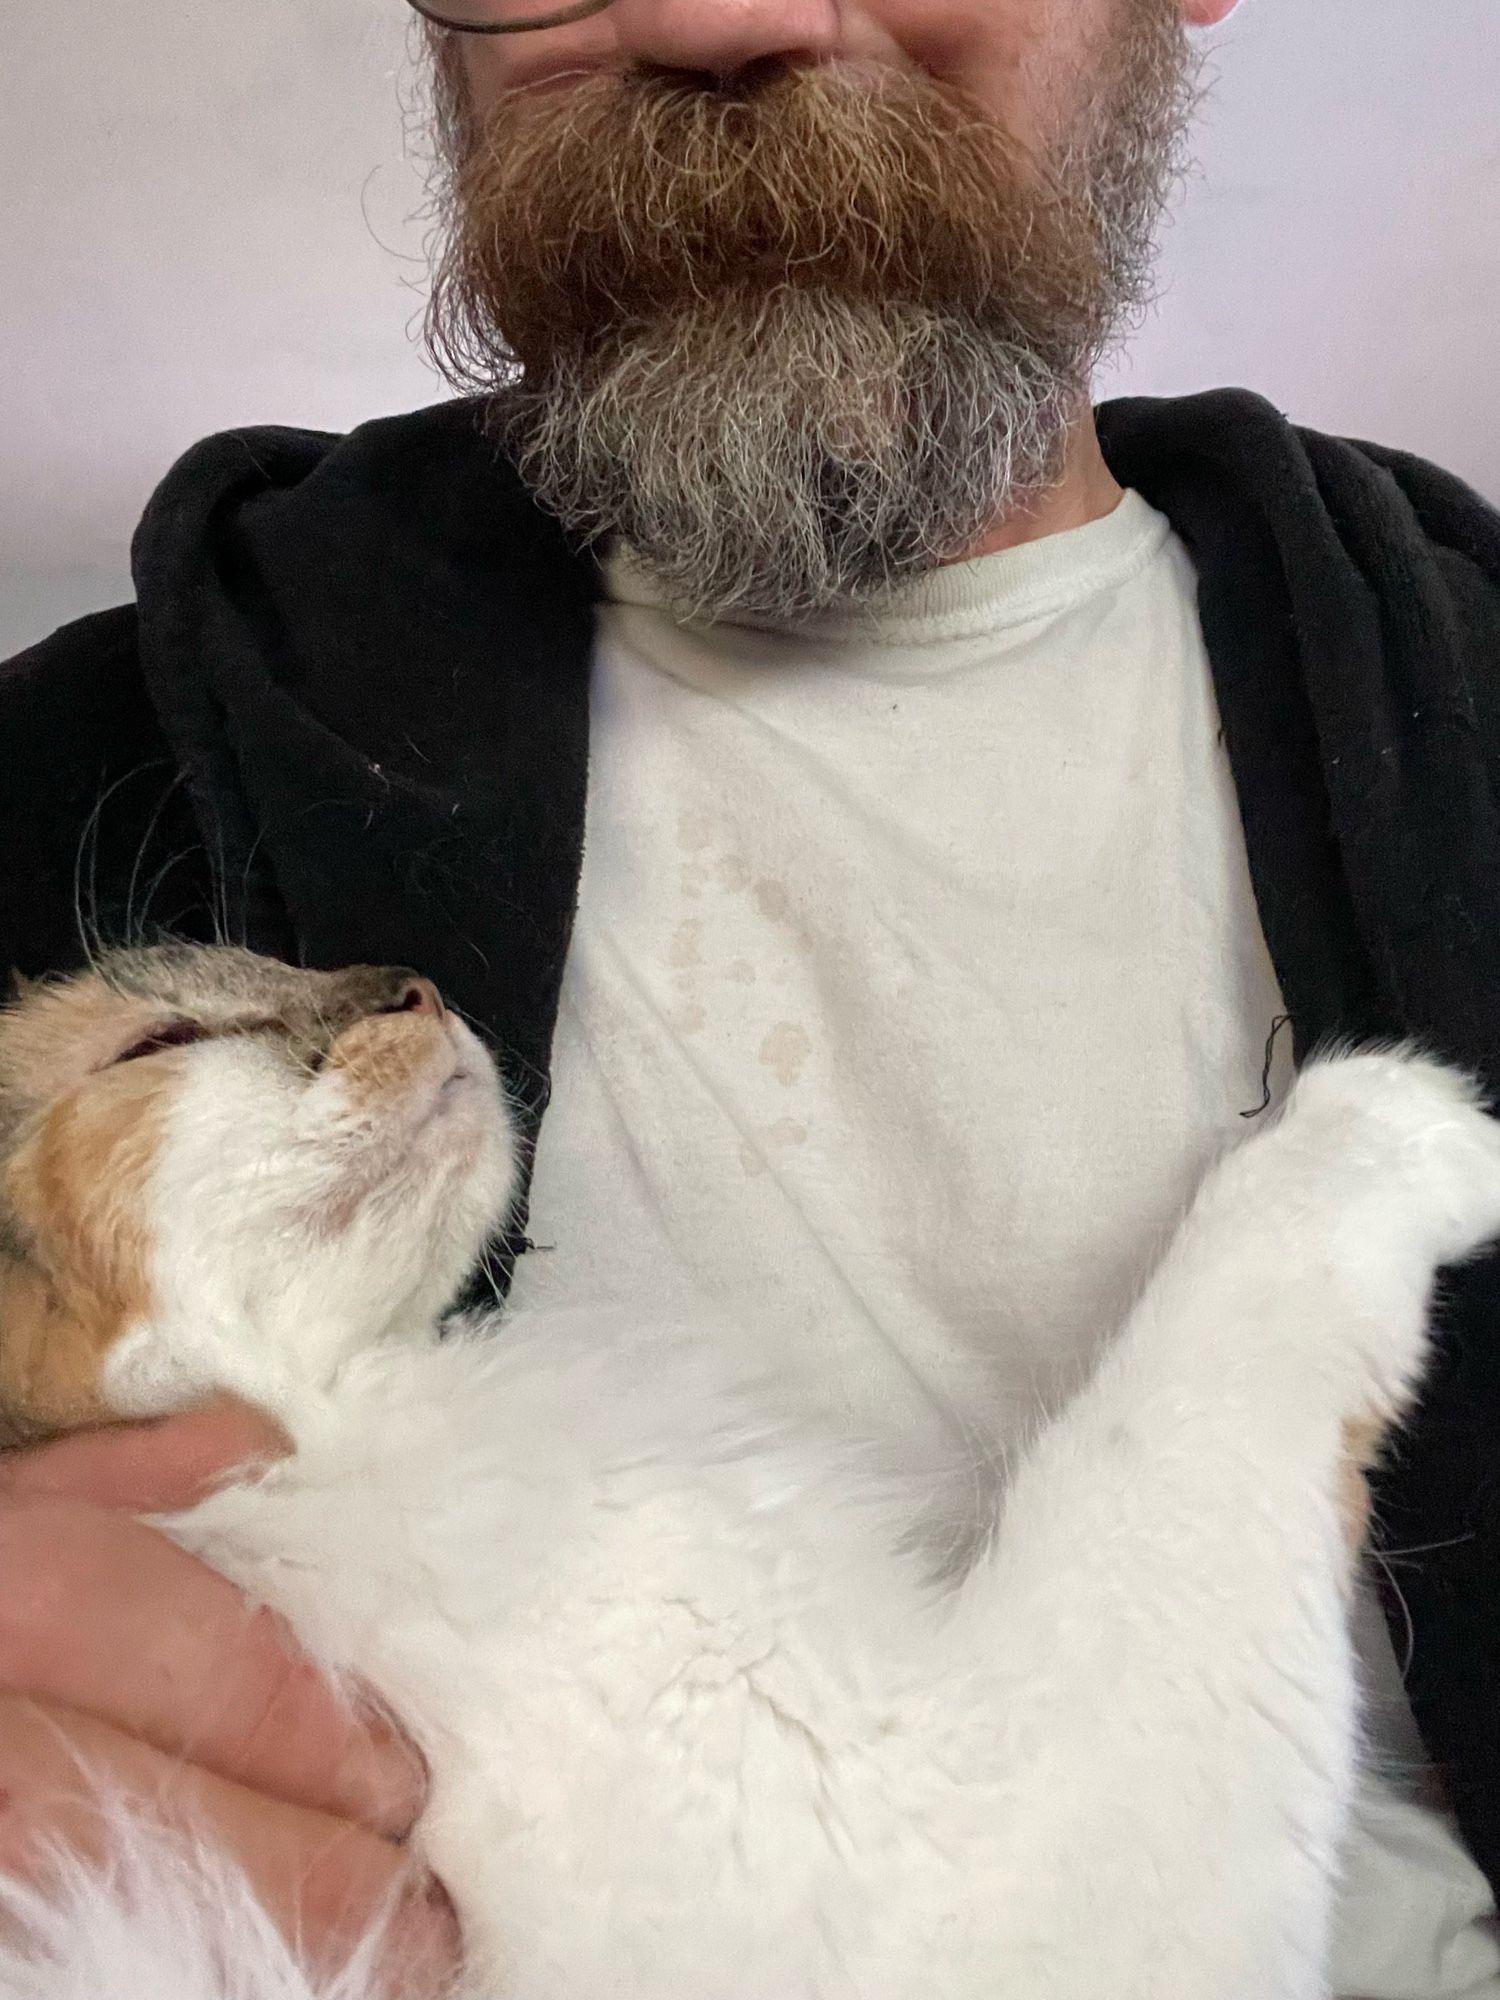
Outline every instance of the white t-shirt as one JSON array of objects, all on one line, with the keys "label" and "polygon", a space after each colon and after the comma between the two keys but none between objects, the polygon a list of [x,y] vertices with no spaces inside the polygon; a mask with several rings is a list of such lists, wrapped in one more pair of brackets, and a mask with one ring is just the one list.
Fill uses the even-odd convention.
[{"label": "white t-shirt", "polygon": [[[515,1298],[634,1299],[653,1309],[709,1295],[791,1324],[852,1415],[923,1430],[951,1417],[986,1450],[1005,1450],[1035,1407],[1076,1381],[1167,1237],[1206,1162],[1260,1102],[1279,993],[1258,924],[1185,551],[1143,498],[1130,492],[1106,519],[925,578],[879,614],[832,614],[790,632],[746,623],[676,624],[627,561],[612,564],[595,665],[586,853],[554,1055],[554,1096],[539,1143],[529,1232],[542,1249],[520,1262]],[[1379,1783],[1360,1817],[1340,1958],[1341,1991],[1364,2000],[1500,1999],[1500,1950],[1486,1925],[1488,1889],[1441,1819]],[[1410,1724],[1380,1622],[1369,1620],[1387,1735]],[[1284,1033],[1273,1042],[1269,1090],[1284,1089],[1290,1055]]]}]

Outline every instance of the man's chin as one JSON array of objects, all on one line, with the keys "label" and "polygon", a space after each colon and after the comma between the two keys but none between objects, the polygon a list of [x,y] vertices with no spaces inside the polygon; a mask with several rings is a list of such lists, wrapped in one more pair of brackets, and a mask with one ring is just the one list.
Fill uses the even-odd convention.
[{"label": "man's chin", "polygon": [[748,617],[788,624],[838,605],[877,604],[903,583],[967,552],[1003,517],[1034,500],[1058,476],[1081,375],[1068,356],[1044,358],[961,316],[903,303],[857,302],[785,288],[767,295],[703,302],[581,354],[555,357],[544,378],[497,393],[497,425],[537,499],[580,539],[620,539],[678,612],[697,617]]}]

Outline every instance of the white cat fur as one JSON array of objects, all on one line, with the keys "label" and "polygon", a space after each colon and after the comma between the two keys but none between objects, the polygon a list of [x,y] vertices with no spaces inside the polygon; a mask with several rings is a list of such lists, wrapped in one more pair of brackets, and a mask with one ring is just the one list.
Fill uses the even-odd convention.
[{"label": "white cat fur", "polygon": [[[434,1311],[508,1190],[510,1143],[487,1070],[437,1137],[463,1169],[408,1179],[318,1249],[273,1229],[288,1183],[318,1175],[267,1113],[245,1049],[193,1050],[155,1190],[164,1311],[117,1359],[119,1393],[148,1408],[223,1381],[280,1412],[297,1455],[164,1525],[289,1621],[319,1661],[370,1686],[417,1737],[434,1781],[416,1844],[453,1894],[469,1944],[471,2000],[1322,2000],[1331,1889],[1355,1755],[1356,1702],[1347,1632],[1349,1566],[1339,1512],[1344,1424],[1398,1414],[1419,1378],[1433,1272],[1500,1232],[1500,1132],[1451,1073],[1402,1053],[1344,1057],[1306,1070],[1284,1115],[1213,1170],[1165,1260],[1086,1388],[1038,1434],[1014,1471],[991,1543],[955,1590],[933,1583],[909,1532],[928,1498],[754,1361],[753,1332],[737,1321],[670,1328],[570,1311],[519,1316],[435,1340]],[[317,1983],[279,1942],[227,1861],[121,1824],[109,1877],[73,1863],[45,1898],[7,1890],[0,2000],[367,2000],[368,1963]]]}]

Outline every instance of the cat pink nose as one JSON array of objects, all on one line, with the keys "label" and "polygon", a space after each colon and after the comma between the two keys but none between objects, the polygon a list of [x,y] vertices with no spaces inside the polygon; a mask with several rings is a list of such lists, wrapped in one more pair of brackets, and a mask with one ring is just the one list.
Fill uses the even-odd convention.
[{"label": "cat pink nose", "polygon": [[439,991],[432,981],[422,977],[413,977],[404,983],[387,1011],[428,1015],[441,1020],[447,1011]]}]

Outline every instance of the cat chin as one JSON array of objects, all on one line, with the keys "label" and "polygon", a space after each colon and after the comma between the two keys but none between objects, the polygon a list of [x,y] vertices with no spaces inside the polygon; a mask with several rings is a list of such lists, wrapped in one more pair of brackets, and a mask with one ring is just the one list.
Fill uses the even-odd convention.
[{"label": "cat chin", "polygon": [[254,1049],[230,1044],[203,1050],[179,1082],[144,1201],[144,1236],[149,1248],[149,1306],[111,1347],[101,1387],[109,1408],[121,1416],[163,1416],[218,1390],[239,1394],[282,1415],[324,1392],[350,1357],[388,1342],[430,1339],[490,1240],[507,1221],[515,1188],[518,1146],[511,1114],[488,1054],[457,1022],[407,1063],[400,1049],[378,1050],[363,1104],[350,1111],[348,1081],[335,1074],[303,1091]]},{"label": "cat chin", "polygon": [[172,1415],[220,1392],[242,1397],[296,1429],[316,1415],[350,1361],[386,1348],[431,1344],[509,1209],[515,1158],[508,1133],[490,1123],[466,1137],[456,1160],[449,1145],[445,1171],[418,1172],[312,1243],[298,1231],[279,1246],[258,1240],[257,1223],[247,1224],[242,1241],[211,1260],[177,1254],[170,1229],[156,1242],[156,1309],[125,1326],[102,1360],[98,1388],[103,1409],[116,1418],[145,1419]]}]

